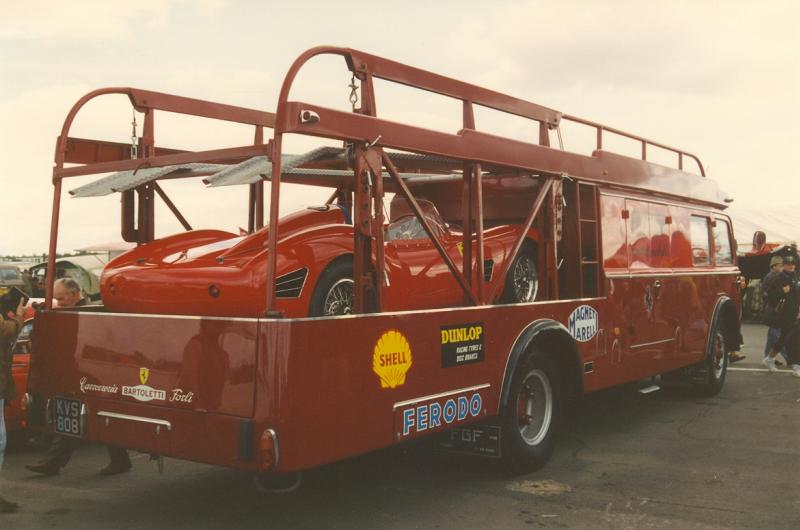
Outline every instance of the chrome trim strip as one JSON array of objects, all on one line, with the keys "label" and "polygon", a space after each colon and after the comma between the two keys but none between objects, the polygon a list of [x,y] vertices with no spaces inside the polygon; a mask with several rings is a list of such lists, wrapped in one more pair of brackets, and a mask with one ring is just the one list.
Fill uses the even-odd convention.
[{"label": "chrome trim strip", "polygon": [[666,339],[645,343],[640,343],[635,345],[631,345],[629,349],[636,349],[651,346],[673,342],[677,339],[674,337]]},{"label": "chrome trim strip", "polygon": [[53,312],[75,314],[79,314],[84,317],[90,316],[111,317],[125,317],[148,318],[170,319],[181,320],[212,320],[238,322],[258,322],[263,319],[256,318],[236,317],[218,317],[210,316],[188,315],[154,314],[136,313],[110,312],[84,311],[65,309],[58,309],[54,310],[47,310]]},{"label": "chrome trim strip", "polygon": [[696,276],[729,276],[740,275],[741,271],[697,271],[675,272],[668,272],[649,272],[635,273],[623,272],[619,273],[613,272],[605,272],[605,276],[610,279],[616,279],[620,278],[627,279],[654,277],[673,277]]},{"label": "chrome trim strip", "polygon": [[133,421],[157,425],[166,427],[167,430],[171,430],[171,423],[166,420],[123,414],[105,411],[98,411],[97,416],[115,419]]},{"label": "chrome trim strip", "polygon": [[682,202],[680,199],[676,198],[674,193],[664,192],[658,192],[671,197],[662,199],[660,197],[656,199],[641,194],[643,191],[646,195],[651,190],[643,190],[642,188],[632,189],[618,183],[608,183],[609,187],[598,187],[598,191],[602,195],[626,199],[636,200],[652,204],[673,206],[688,209],[690,213],[701,212],[706,214],[719,216],[727,221],[731,218],[728,214],[721,211],[719,207],[715,207],[716,203],[706,200],[694,198],[689,198],[689,201],[698,201],[696,202]]},{"label": "chrome trim strip", "polygon": [[393,411],[411,404],[438,399],[452,395],[483,389],[491,387],[489,383],[478,385],[464,388],[445,392],[437,394],[425,396],[404,401],[395,403],[393,406]]}]

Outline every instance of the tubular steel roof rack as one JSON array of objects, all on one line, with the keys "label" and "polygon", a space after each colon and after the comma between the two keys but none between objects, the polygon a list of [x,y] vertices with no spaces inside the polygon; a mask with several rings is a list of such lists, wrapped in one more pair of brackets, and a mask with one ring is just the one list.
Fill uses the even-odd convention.
[{"label": "tubular steel roof rack", "polygon": [[[134,188],[141,193],[139,219],[149,222],[138,236],[140,243],[152,237],[152,196],[157,192],[178,217],[182,218],[154,179],[214,173],[214,165],[227,165],[217,175],[206,180],[215,186],[229,180],[250,184],[249,229],[263,226],[263,181],[252,176],[261,174],[267,160],[271,162],[270,226],[277,226],[282,175],[304,170],[323,170],[330,177],[344,177],[338,171],[353,175],[346,184],[342,178],[330,180],[340,196],[345,189],[352,194],[355,232],[354,286],[356,312],[363,312],[368,295],[377,302],[378,311],[384,278],[382,203],[385,179],[371,177],[388,172],[394,189],[405,197],[464,292],[467,304],[488,304],[496,293],[484,293],[482,178],[486,168],[508,168],[539,175],[541,185],[512,254],[516,253],[549,194],[548,212],[557,194],[559,175],[616,186],[646,189],[658,194],[687,196],[699,202],[724,206],[724,198],[712,181],[682,171],[685,157],[696,161],[701,175],[705,177],[701,161],[690,153],[503,94],[348,48],[316,47],[300,55],[290,67],[281,88],[276,114],[132,88],[111,88],[94,91],[81,98],[69,112],[57,142],[53,173],[54,193],[48,277],[53,279],[62,179],[74,176],[118,171],[127,172],[113,185],[94,183],[111,191]],[[462,182],[464,246],[462,267],[457,268],[428,224],[400,170],[421,171],[433,178],[460,170]],[[377,78],[461,100],[462,104],[462,129],[451,134],[377,118],[373,80]],[[251,125],[255,128],[253,145],[194,152],[156,147],[153,115],[159,110]],[[360,81],[361,106],[345,112],[287,99],[295,78],[306,62],[319,55],[342,55],[352,75]],[[144,113],[144,130],[135,153],[130,145],[68,137],[75,115],[90,99],[107,94],[126,94],[137,111]],[[529,119],[538,124],[538,143],[527,143],[478,131],[473,106],[477,105]],[[596,150],[589,157],[550,147],[549,131],[558,129],[562,120],[569,120],[596,129]],[[282,155],[282,138],[286,132],[341,140],[349,147],[347,157],[326,148],[310,158],[298,159]],[[603,151],[603,133],[616,134],[642,143],[640,160]],[[266,305],[268,315],[274,315],[277,230],[269,230]],[[648,145],[678,154],[678,169],[647,162]],[[274,138],[265,143],[263,127],[274,128]],[[48,282],[47,305],[52,297],[52,282]],[[472,257],[472,241],[476,243],[476,257]],[[405,153],[390,153],[384,149],[400,150]],[[163,174],[153,168],[168,168]],[[83,164],[67,168],[64,164]]]}]

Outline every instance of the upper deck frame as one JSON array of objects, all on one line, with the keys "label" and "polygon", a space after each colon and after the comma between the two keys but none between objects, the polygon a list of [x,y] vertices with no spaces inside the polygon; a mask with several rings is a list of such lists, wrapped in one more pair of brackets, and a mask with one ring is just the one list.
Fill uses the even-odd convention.
[{"label": "upper deck frame", "polygon": [[[691,153],[494,91],[349,48],[315,47],[300,55],[289,68],[282,85],[275,114],[261,111],[132,88],[108,88],[91,92],[79,100],[68,113],[56,146],[53,174],[54,191],[48,266],[47,307],[51,306],[62,180],[80,175],[203,162],[212,163],[236,163],[255,156],[267,156],[272,163],[269,217],[270,226],[277,226],[282,175],[282,135],[294,133],[341,140],[352,146],[354,177],[353,182],[356,235],[355,257],[356,309],[363,310],[366,290],[374,289],[379,309],[383,274],[373,275],[376,284],[370,285],[369,273],[383,270],[382,210],[375,207],[383,196],[383,180],[371,178],[387,169],[399,193],[406,197],[464,292],[466,302],[476,305],[488,303],[496,293],[483,293],[483,226],[482,167],[505,167],[540,174],[545,178],[525,222],[529,227],[550,194],[552,199],[559,174],[614,187],[634,189],[724,208],[725,198],[706,176],[699,158]],[[460,163],[463,177],[464,256],[461,270],[450,260],[424,218],[385,148],[441,157]],[[457,99],[462,102],[462,128],[454,133],[445,133],[378,118],[373,80],[377,78]],[[155,140],[155,110],[254,125],[253,145],[193,152],[156,147]],[[78,112],[90,100],[106,94],[126,94],[137,111],[144,113],[144,130],[137,159],[131,157],[127,144],[72,138],[68,134]],[[298,73],[309,60],[321,55],[340,55],[360,83],[361,105],[351,113],[287,99]],[[481,132],[476,128],[475,104],[528,119],[538,124],[538,143],[523,142]],[[596,129],[596,149],[590,157],[550,147],[549,131],[558,129],[563,119]],[[637,159],[603,151],[604,134],[617,134],[641,143],[641,157]],[[274,315],[277,230],[269,230],[266,305],[268,314]],[[263,204],[263,187],[251,185],[250,228],[262,226]],[[656,147],[677,154],[677,169],[647,162],[648,147]],[[686,158],[697,162],[699,176],[682,171]],[[473,262],[470,243],[473,233],[477,242],[477,254]],[[265,143],[264,128],[273,128],[273,138]],[[514,248],[515,254],[522,244],[522,238]],[[371,264],[371,253],[376,255],[376,264]],[[156,188],[172,210],[169,200]]]}]

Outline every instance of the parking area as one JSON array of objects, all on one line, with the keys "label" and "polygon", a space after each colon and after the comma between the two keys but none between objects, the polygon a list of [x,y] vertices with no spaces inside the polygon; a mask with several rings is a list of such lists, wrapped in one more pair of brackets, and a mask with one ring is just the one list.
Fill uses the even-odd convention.
[{"label": "parking area", "polygon": [[785,370],[777,374],[766,373],[759,363],[766,329],[757,325],[745,325],[746,360],[735,365],[720,396],[702,399],[682,386],[666,386],[659,392],[640,394],[633,389],[618,389],[589,396],[569,418],[552,461],[541,471],[525,476],[508,476],[488,461],[433,453],[420,447],[395,448],[335,464],[308,474],[303,489],[291,495],[258,494],[245,474],[195,463],[167,460],[163,476],[147,455],[133,455],[134,468],[131,473],[105,478],[97,474],[108,458],[102,446],[83,446],[58,477],[31,476],[23,466],[38,459],[41,454],[21,446],[9,450],[2,480],[3,495],[21,504],[20,513],[0,516],[0,528],[119,529],[166,528],[532,528],[800,528],[800,381]]}]

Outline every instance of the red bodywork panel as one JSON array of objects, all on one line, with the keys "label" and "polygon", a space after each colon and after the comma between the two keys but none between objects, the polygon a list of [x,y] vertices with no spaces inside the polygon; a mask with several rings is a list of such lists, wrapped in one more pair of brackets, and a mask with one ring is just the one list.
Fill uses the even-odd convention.
[{"label": "red bodywork panel", "polygon": [[[267,228],[244,237],[217,230],[195,230],[156,240],[121,255],[107,265],[101,277],[101,296],[107,309],[118,312],[193,315],[258,317],[265,313],[265,284]],[[280,219],[277,270],[278,283],[282,276],[303,269],[309,271],[299,296],[278,298],[278,308],[288,317],[308,317],[312,294],[321,273],[336,258],[353,254],[353,226],[345,223],[345,215],[339,207],[327,206],[319,209],[309,208]],[[388,311],[449,307],[461,303],[462,293],[430,240],[425,234],[407,234],[410,238],[387,241],[385,248],[389,285],[385,289],[383,310]],[[513,225],[500,225],[485,231],[484,255],[498,270],[507,257],[522,228]],[[433,220],[441,233],[444,246],[453,260],[460,260],[462,235],[451,231],[434,210]],[[389,234],[405,220],[415,220],[400,213],[396,222],[389,225]],[[492,286],[501,279],[494,275],[487,284]],[[531,230],[528,237],[537,238],[536,232]]]},{"label": "red bodywork panel", "polygon": [[15,354],[12,366],[12,376],[15,382],[17,393],[17,397],[10,401],[6,400],[5,404],[4,417],[7,431],[11,432],[25,428],[27,425],[27,411],[22,398],[27,390],[29,368],[30,358],[30,354]]}]

